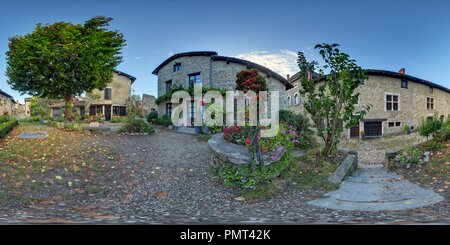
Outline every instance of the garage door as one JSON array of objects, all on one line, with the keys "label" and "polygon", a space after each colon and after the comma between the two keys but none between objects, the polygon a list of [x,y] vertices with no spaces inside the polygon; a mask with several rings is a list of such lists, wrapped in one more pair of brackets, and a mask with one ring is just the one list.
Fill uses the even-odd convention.
[{"label": "garage door", "polygon": [[382,134],[382,122],[380,121],[378,122],[364,122],[364,126],[365,136],[372,137],[381,136]]}]

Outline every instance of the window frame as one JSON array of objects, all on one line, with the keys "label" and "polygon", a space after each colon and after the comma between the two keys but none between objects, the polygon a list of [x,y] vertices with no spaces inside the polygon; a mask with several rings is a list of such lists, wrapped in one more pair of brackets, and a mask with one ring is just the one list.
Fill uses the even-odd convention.
[{"label": "window frame", "polygon": [[[112,88],[110,87],[108,87],[104,89],[104,93],[103,97],[104,95],[104,100],[112,100]],[[109,96],[106,95],[108,94],[107,91],[110,91]]]},{"label": "window frame", "polygon": [[181,62],[177,63],[176,62],[173,66],[173,72],[177,72],[182,70]]},{"label": "window frame", "polygon": [[172,81],[173,80],[169,80],[165,82],[165,86],[166,92],[167,94],[172,88],[172,84],[173,86]]},{"label": "window frame", "polygon": [[[194,85],[194,84],[198,83],[202,83],[201,72],[198,72],[194,73],[188,74],[188,83],[189,87],[193,87]],[[198,82],[196,78],[196,80],[191,80],[191,78],[192,77],[198,77],[199,79],[199,80]],[[192,81],[192,85],[191,82]]]},{"label": "window frame", "polygon": [[426,101],[427,110],[434,110],[434,98],[432,97],[427,97],[427,103]]},{"label": "window frame", "polygon": [[294,105],[299,105],[300,103],[300,98],[299,93],[295,93],[294,96]]},{"label": "window frame", "polygon": [[[389,112],[397,112],[401,111],[401,99],[400,94],[396,93],[390,93],[386,92],[384,95],[384,103],[385,101],[384,111]],[[391,103],[391,108],[389,111],[388,108],[388,103]],[[397,103],[397,110],[394,110],[394,104]],[[391,96],[391,101],[386,100],[388,99],[387,96]],[[397,101],[394,101],[394,96],[398,97],[397,98]]]},{"label": "window frame", "polygon": [[401,88],[409,89],[408,88],[408,81],[403,79],[402,81],[401,79]]}]

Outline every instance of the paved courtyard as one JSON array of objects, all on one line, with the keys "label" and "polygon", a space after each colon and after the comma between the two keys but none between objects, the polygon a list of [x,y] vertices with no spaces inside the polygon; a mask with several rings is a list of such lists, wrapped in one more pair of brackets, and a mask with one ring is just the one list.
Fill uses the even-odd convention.
[{"label": "paved courtyard", "polygon": [[80,135],[87,146],[103,146],[114,153],[114,160],[105,162],[106,168],[101,179],[104,185],[98,184],[102,195],[87,194],[81,198],[69,198],[64,200],[52,201],[33,201],[25,205],[0,205],[0,223],[139,223],[162,224],[209,223],[241,223],[245,224],[260,223],[290,224],[295,223],[303,224],[320,223],[358,223],[365,224],[394,223],[398,224],[409,223],[450,223],[450,206],[447,200],[425,207],[402,211],[378,211],[374,212],[334,210],[312,206],[309,202],[323,197],[326,191],[312,190],[299,190],[294,183],[272,198],[256,202],[239,201],[235,199],[238,195],[238,191],[224,186],[209,172],[210,150],[206,142],[200,141],[193,135],[175,133],[164,129],[157,129],[155,134],[148,136],[132,136],[116,134],[108,135]]}]

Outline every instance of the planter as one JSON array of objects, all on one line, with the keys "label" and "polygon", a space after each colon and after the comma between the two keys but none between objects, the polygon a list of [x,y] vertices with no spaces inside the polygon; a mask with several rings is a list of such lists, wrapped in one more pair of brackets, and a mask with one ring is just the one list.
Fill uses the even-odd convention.
[{"label": "planter", "polygon": [[[244,165],[251,164],[252,160],[251,154],[247,147],[231,143],[225,140],[222,133],[214,134],[208,142],[208,144],[212,151],[212,164],[218,164],[227,162],[239,165]],[[270,155],[262,153],[262,159],[264,166],[266,166],[279,161],[286,152],[286,150],[283,150],[276,160],[273,160]]]}]

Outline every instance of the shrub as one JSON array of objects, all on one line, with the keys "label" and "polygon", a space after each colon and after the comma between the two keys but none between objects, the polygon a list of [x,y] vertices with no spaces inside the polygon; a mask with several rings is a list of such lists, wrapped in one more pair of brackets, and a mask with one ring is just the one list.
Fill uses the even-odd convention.
[{"label": "shrub", "polygon": [[434,119],[424,121],[419,125],[418,130],[420,135],[428,138],[431,134],[434,137],[436,137],[436,133],[440,130],[442,126],[442,122],[436,117],[432,118]]},{"label": "shrub", "polygon": [[409,146],[404,148],[401,156],[400,157],[400,162],[405,163],[403,164],[412,163],[419,163],[420,161],[420,157],[421,157],[423,153],[422,150],[416,147],[409,147]]},{"label": "shrub", "polygon": [[14,119],[7,122],[1,123],[0,124],[0,138],[4,138],[7,134],[13,130],[13,128],[17,126],[18,125],[18,121]]},{"label": "shrub", "polygon": [[69,123],[67,123],[64,125],[64,129],[67,131],[82,131],[82,126],[81,124],[74,121],[73,121]]},{"label": "shrub", "polygon": [[4,123],[9,121],[10,120],[9,116],[0,116],[0,123]]},{"label": "shrub", "polygon": [[40,118],[39,116],[32,116],[34,117],[29,117],[18,120],[21,122],[37,122],[41,119]]},{"label": "shrub", "polygon": [[172,123],[171,119],[168,115],[164,115],[161,117],[159,117],[153,120],[153,123],[157,125],[161,125],[166,126],[172,125]]},{"label": "shrub", "polygon": [[223,135],[224,139],[232,143],[240,145],[245,145],[248,139],[250,141],[253,134],[253,128],[249,126],[232,126],[223,129]]},{"label": "shrub", "polygon": [[411,129],[410,126],[405,124],[403,127],[403,133],[407,134],[411,133]]},{"label": "shrub", "polygon": [[120,128],[120,132],[137,133],[146,133],[150,134],[154,132],[154,128],[150,125],[144,120],[135,116],[131,115],[127,119],[124,125]]},{"label": "shrub", "polygon": [[152,123],[153,123],[154,120],[158,118],[158,112],[154,111],[153,111],[149,113],[147,117],[147,122]]},{"label": "shrub", "polygon": [[127,117],[126,117],[115,116],[111,118],[110,122],[113,123],[125,123],[127,121]]}]

